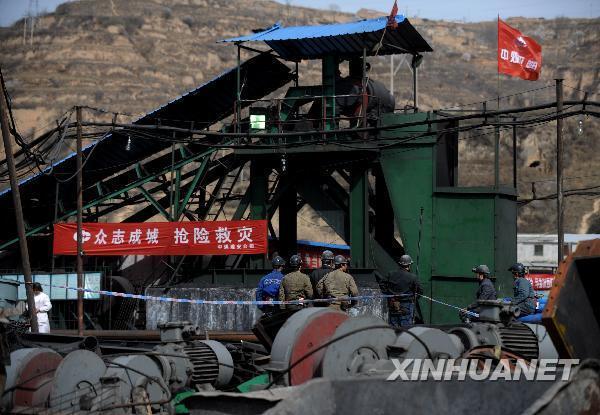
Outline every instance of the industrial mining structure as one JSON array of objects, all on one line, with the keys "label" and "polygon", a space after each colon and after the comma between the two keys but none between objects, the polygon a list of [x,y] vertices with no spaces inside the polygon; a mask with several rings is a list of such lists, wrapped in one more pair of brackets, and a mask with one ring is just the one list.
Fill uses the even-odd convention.
[{"label": "industrial mining structure", "polygon": [[[52,255],[52,224],[73,220],[77,213],[75,173],[81,173],[84,222],[144,222],[160,216],[164,221],[268,220],[271,249],[286,257],[298,252],[298,211],[308,204],[350,248],[351,272],[363,293],[378,290],[375,275],[397,269],[396,257],[408,252],[415,259],[424,294],[419,300],[421,324],[407,330],[394,329],[370,311],[385,316],[384,300],[365,307],[357,318],[326,308],[306,308],[291,316],[274,336],[261,344],[245,333],[214,334],[210,330],[247,328],[256,317],[255,306],[168,304],[140,299],[143,294],[189,298],[245,299],[270,267],[269,255],[241,255],[185,257],[84,257],[85,273],[99,273],[98,289],[137,294],[139,298],[93,298],[84,300],[86,334],[34,334],[8,325],[3,335],[8,377],[2,401],[3,409],[20,413],[196,413],[340,413],[393,410],[400,395],[406,408],[439,410],[453,395],[466,397],[448,413],[468,413],[467,396],[477,399],[479,409],[491,413],[521,412],[544,413],[555,405],[568,405],[577,411],[589,404],[598,410],[598,401],[561,395],[552,383],[383,382],[394,368],[393,359],[502,358],[533,360],[546,357],[599,358],[599,308],[586,296],[600,251],[594,245],[565,264],[544,316],[545,325],[520,323],[511,302],[482,303],[478,321],[461,320],[454,306],[471,304],[477,286],[470,269],[476,264],[488,264],[500,296],[510,296],[512,281],[508,268],[516,261],[517,173],[517,127],[583,114],[594,115],[597,103],[582,101],[548,103],[531,107],[491,110],[484,105],[473,112],[418,111],[418,66],[433,49],[403,15],[347,23],[300,27],[274,26],[249,35],[222,41],[237,48],[237,66],[129,124],[109,112],[107,121],[65,118],[29,145],[43,154],[58,141],[78,136],[91,141],[80,151],[85,161],[78,170],[75,152],[22,179],[19,184],[32,267],[52,285],[58,273],[66,279],[75,267],[74,257]],[[460,133],[485,130],[494,137],[494,185],[465,188],[458,183]],[[413,105],[397,110],[394,98],[382,83],[370,76],[369,57],[408,54],[413,76]],[[1,257],[5,306],[13,306],[18,297],[19,265],[17,225],[9,219],[0,229]],[[500,173],[500,131],[512,131],[513,181],[503,184]],[[600,391],[598,360],[581,365],[576,380]],[[305,86],[301,74],[306,61],[320,61],[321,83]],[[65,294],[57,327],[73,329],[74,301]],[[13,214],[10,187],[0,193],[0,211]],[[125,332],[139,319],[153,320],[152,331]],[[16,152],[18,169],[28,169],[28,151]],[[580,311],[569,313],[575,297]],[[579,392],[581,385],[559,390]],[[253,56],[242,62],[242,51]],[[423,404],[424,391],[431,400]]]}]

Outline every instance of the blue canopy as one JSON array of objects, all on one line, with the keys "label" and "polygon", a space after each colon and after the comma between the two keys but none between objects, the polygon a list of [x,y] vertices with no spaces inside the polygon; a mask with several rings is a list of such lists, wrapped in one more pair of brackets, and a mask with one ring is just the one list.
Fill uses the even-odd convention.
[{"label": "blue canopy", "polygon": [[[282,58],[291,60],[316,59],[331,55],[343,57],[361,56],[365,47],[368,56],[405,53],[414,54],[433,51],[430,46],[404,16],[396,15],[397,27],[388,26],[388,16],[374,19],[367,19],[354,22],[312,26],[283,27],[278,23],[267,29],[258,33],[224,40],[221,42],[229,42],[238,43],[264,41]],[[382,46],[377,47],[380,41]]]}]

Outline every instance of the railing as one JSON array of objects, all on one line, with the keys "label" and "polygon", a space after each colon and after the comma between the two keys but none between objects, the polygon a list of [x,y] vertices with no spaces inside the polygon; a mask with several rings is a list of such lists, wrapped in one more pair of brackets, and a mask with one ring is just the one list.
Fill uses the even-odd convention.
[{"label": "railing", "polygon": [[[343,94],[341,95],[309,95],[267,99],[249,100],[240,100],[241,106],[248,104],[242,111],[246,114],[237,119],[235,113],[232,123],[237,132],[247,132],[252,130],[256,133],[257,127],[253,129],[250,115],[265,115],[264,128],[257,129],[270,133],[295,131],[302,132],[313,131],[317,134],[328,129],[344,129],[351,130],[355,128],[367,126],[380,118],[382,112],[378,97],[373,95],[357,94]],[[310,104],[310,108],[304,111],[303,107]],[[238,101],[234,105],[238,108]]]}]

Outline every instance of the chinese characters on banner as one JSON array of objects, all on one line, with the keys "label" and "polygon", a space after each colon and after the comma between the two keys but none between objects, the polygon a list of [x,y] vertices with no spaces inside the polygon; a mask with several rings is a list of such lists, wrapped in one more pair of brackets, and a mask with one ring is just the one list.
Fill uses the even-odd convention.
[{"label": "chinese characters on banner", "polygon": [[525,276],[532,284],[534,291],[546,291],[551,289],[554,281],[554,274],[529,274]]},{"label": "chinese characters on banner", "polygon": [[[243,220],[239,221],[178,222],[111,223],[84,223],[82,227],[83,254],[89,256],[110,255],[226,255],[235,254],[264,254],[268,252],[267,235],[267,220]],[[54,225],[54,255],[76,255],[77,235],[75,223],[59,223]]]},{"label": "chinese characters on banner", "polygon": [[503,20],[498,19],[498,72],[528,80],[534,81],[538,79],[541,71],[542,61],[542,49],[540,45],[531,38],[524,35],[519,31],[506,24]]}]

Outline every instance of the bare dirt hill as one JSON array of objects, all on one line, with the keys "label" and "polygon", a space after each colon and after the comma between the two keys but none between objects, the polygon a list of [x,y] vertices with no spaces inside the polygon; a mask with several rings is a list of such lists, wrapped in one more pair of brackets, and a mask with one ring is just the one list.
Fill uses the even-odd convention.
[{"label": "bare dirt hill", "polygon": [[[62,4],[55,12],[40,17],[35,27],[33,38],[23,36],[24,20],[0,31],[0,61],[13,102],[19,128],[26,135],[40,134],[61,114],[75,105],[87,105],[137,115],[147,112],[235,65],[235,52],[232,46],[216,43],[220,39],[248,33],[280,21],[285,25],[315,24],[348,21],[377,14],[371,11],[359,12],[360,16],[284,5],[270,1],[229,0],[83,0]],[[466,105],[501,95],[500,106],[504,108],[554,101],[553,78],[565,78],[565,99],[582,99],[584,90],[591,92],[588,99],[598,101],[600,57],[600,19],[509,19],[509,23],[540,42],[543,47],[543,72],[539,81],[529,82],[502,76],[499,81],[496,72],[496,22],[466,23],[410,19],[432,46],[435,52],[426,55],[420,70],[420,105],[424,110],[456,107],[474,108]],[[519,190],[522,197],[531,197],[533,181],[537,195],[554,194],[555,156],[555,123],[544,127],[519,130]],[[600,185],[600,131],[596,120],[583,119],[583,134],[578,134],[579,120],[570,118],[565,124],[566,189]],[[490,137],[483,136],[460,141],[465,153],[460,178],[462,184],[490,183],[492,158]],[[600,204],[596,196],[568,198],[566,204],[566,232],[600,232]],[[519,232],[553,232],[555,224],[554,201],[530,203],[519,211]],[[396,56],[395,63],[401,67],[394,80],[397,107],[411,103],[411,75],[405,61]],[[372,76],[388,84],[390,79],[389,57],[372,58]],[[509,183],[509,137],[502,137],[503,180]],[[301,74],[306,83],[317,81],[318,67],[313,64]]]}]

